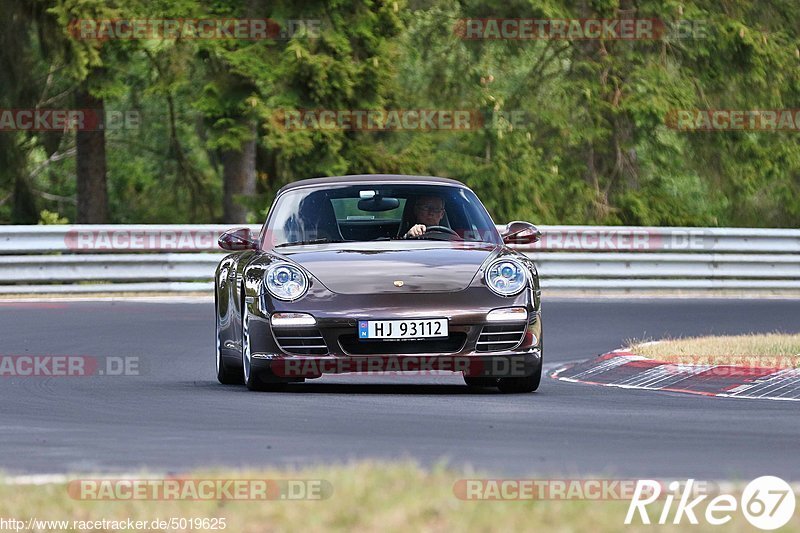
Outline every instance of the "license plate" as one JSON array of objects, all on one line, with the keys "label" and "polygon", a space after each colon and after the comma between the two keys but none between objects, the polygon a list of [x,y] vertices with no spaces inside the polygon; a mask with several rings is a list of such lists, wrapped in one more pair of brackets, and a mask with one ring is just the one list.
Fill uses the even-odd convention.
[{"label": "license plate", "polygon": [[448,319],[416,319],[414,320],[361,320],[358,324],[358,339],[412,339],[448,337]]}]

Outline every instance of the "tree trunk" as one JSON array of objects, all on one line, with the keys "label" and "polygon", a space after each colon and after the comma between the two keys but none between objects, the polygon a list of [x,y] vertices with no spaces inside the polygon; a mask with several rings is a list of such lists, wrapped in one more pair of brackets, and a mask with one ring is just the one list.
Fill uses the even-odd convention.
[{"label": "tree trunk", "polygon": [[0,194],[0,206],[10,200],[11,210],[11,224],[37,224],[39,217],[39,213],[36,201],[27,178],[27,170],[24,163],[27,155],[21,147],[22,141],[20,133],[16,135],[10,132],[4,132],[0,137],[0,184],[14,184],[10,197],[3,197],[4,189]]},{"label": "tree trunk", "polygon": [[11,218],[12,224],[37,224],[39,219],[39,213],[37,207],[35,198],[28,182],[23,174],[24,170],[20,169],[14,169],[23,171],[17,173],[14,180],[12,213]]},{"label": "tree trunk", "polygon": [[221,153],[221,160],[223,167],[224,195],[224,223],[247,223],[248,208],[241,201],[246,197],[252,197],[256,191],[256,123],[249,120],[248,125],[251,132],[250,140],[243,141],[239,150],[226,150]]},{"label": "tree trunk", "polygon": [[[105,145],[105,135],[103,129],[99,128],[94,131],[77,131],[76,136],[77,180],[77,222],[85,224],[100,224],[109,222]],[[104,103],[101,98],[97,98],[89,93],[86,80],[83,87],[77,91],[76,100],[78,109],[88,110],[92,113],[97,113],[100,120],[104,117]]]}]

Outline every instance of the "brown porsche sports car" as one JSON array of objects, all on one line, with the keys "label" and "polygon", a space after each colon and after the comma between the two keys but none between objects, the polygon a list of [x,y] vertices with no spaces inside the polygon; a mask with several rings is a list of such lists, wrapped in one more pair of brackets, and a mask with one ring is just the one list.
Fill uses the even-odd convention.
[{"label": "brown porsche sports car", "polygon": [[542,334],[538,274],[532,260],[507,245],[536,242],[540,232],[528,222],[511,222],[500,233],[477,196],[461,182],[445,178],[389,175],[363,175],[301,180],[281,188],[258,237],[245,228],[228,231],[219,238],[220,247],[233,252],[220,261],[215,278],[217,377],[222,384],[245,383],[250,390],[271,390],[328,373],[460,372],[470,387],[496,387],[505,392],[529,392],[538,389],[542,370]]}]

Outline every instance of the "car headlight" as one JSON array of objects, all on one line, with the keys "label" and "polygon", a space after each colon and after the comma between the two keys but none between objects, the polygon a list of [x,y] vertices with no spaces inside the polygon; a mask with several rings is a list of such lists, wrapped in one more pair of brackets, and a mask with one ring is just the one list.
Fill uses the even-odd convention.
[{"label": "car headlight", "polygon": [[502,296],[514,296],[526,288],[528,278],[526,267],[516,260],[512,259],[502,258],[491,263],[484,274],[486,285],[494,292]]},{"label": "car headlight", "polygon": [[304,272],[299,268],[287,263],[278,263],[269,266],[264,276],[264,282],[270,294],[279,300],[290,301],[300,299],[306,292],[309,285],[308,278]]}]

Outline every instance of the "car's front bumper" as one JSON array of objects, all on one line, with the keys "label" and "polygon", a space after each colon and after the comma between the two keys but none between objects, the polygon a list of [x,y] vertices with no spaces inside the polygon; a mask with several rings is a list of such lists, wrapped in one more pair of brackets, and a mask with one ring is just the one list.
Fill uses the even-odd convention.
[{"label": "car's front bumper", "polygon": [[[541,314],[531,292],[527,291],[513,298],[503,298],[479,289],[467,289],[460,292],[418,295],[334,295],[327,299],[311,298],[292,303],[276,301],[270,298],[251,298],[246,301],[251,360],[255,368],[269,368],[272,374],[289,378],[314,378],[324,374],[349,372],[366,373],[405,372],[420,373],[448,371],[461,372],[469,376],[517,377],[534,374],[541,363]],[[362,342],[356,338],[358,321],[368,319],[442,318],[448,318],[449,336],[447,341],[384,341]],[[307,351],[286,350],[285,332],[271,327],[270,316],[277,312],[302,312],[314,316],[317,324],[299,333],[304,337],[317,339],[305,341],[311,346],[325,346]],[[522,306],[528,311],[526,322],[487,322],[487,314],[493,309]],[[520,335],[517,343],[486,344],[486,340],[505,338],[491,332],[506,326],[510,331],[519,328]]]},{"label": "car's front bumper", "polygon": [[367,356],[300,356],[262,353],[254,354],[250,364],[257,370],[268,370],[271,375],[279,379],[292,380],[318,378],[325,374],[355,373],[380,375],[397,374],[433,375],[445,372],[458,372],[469,377],[485,377],[500,378],[529,376],[537,372],[542,362],[541,352],[537,347],[523,352],[497,353],[459,356],[430,354]]}]

